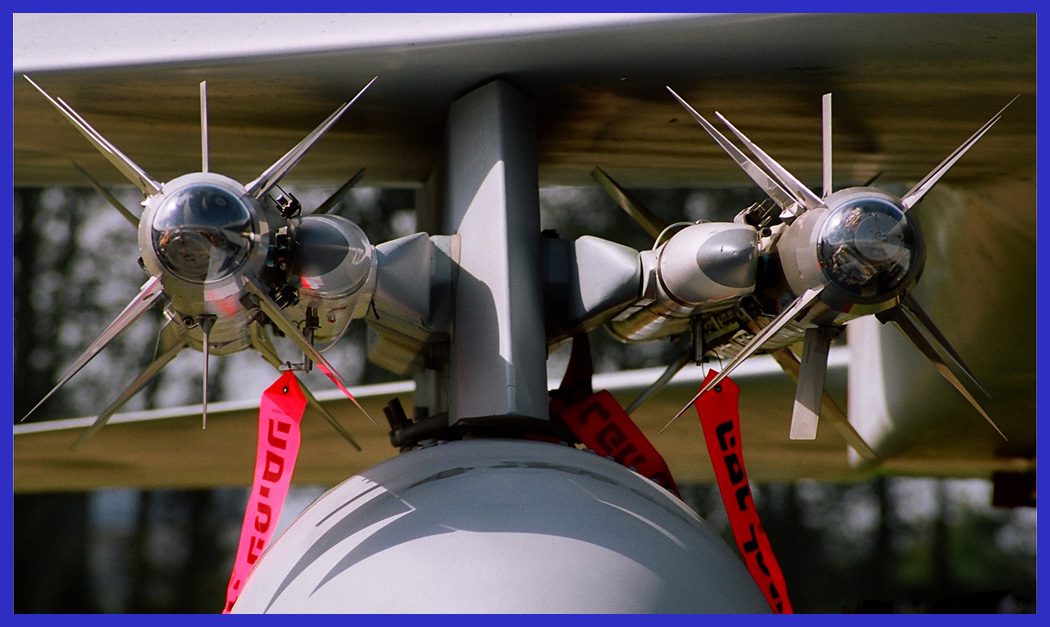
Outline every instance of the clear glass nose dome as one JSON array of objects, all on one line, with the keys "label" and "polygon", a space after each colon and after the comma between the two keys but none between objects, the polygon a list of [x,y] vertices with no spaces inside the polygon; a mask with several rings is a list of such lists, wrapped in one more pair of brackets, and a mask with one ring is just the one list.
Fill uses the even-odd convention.
[{"label": "clear glass nose dome", "polygon": [[891,201],[879,198],[865,198],[848,202],[835,209],[822,226],[818,241],[818,258],[825,274],[833,284],[850,294],[866,299],[892,295],[909,276],[911,270],[920,264],[919,234],[913,221],[909,221],[903,209]]},{"label": "clear glass nose dome", "polygon": [[197,184],[175,191],[165,199],[154,215],[152,226],[152,240],[154,249],[163,266],[175,275],[188,281],[201,283],[219,280],[231,275],[245,262],[251,249],[251,237],[255,229],[252,213],[246,203],[237,195],[221,187],[208,184]]}]

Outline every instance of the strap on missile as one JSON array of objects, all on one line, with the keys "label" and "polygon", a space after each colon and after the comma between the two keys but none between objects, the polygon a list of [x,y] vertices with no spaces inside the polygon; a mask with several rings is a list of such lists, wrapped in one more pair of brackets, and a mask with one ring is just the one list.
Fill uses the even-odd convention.
[{"label": "strap on missile", "polygon": [[263,394],[260,403],[257,455],[253,484],[244,517],[238,549],[227,591],[227,598],[223,613],[229,613],[236,602],[255,563],[269,543],[277,526],[294,471],[301,440],[300,424],[307,402],[293,371],[284,372]]},{"label": "strap on missile", "polygon": [[[739,417],[739,387],[726,376],[719,384],[703,394],[694,402],[700,421],[719,489],[736,542],[748,570],[775,613],[793,613],[782,572],[761,522],[752,497],[743,457]],[[716,376],[717,372],[712,369],[708,373],[705,384]]]},{"label": "strap on missile", "polygon": [[583,445],[604,457],[608,457],[657,483],[680,498],[680,492],[665,461],[611,393],[605,390],[595,393],[592,388],[593,365],[587,336],[582,334],[573,337],[572,354],[560,388],[551,392],[550,414],[562,421]]}]

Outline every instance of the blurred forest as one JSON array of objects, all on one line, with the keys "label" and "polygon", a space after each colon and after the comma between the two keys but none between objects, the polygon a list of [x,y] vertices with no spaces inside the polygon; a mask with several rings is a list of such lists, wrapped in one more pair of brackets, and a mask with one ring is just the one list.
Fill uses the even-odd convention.
[{"label": "blurred forest", "polygon": [[[995,509],[990,506],[991,485],[988,481],[881,477],[867,482],[843,484],[803,483],[754,485],[755,500],[785,574],[794,606],[800,612],[1034,612],[1036,594],[1036,509]],[[14,606],[16,612],[217,612],[222,608],[248,488],[209,490],[102,490],[94,492],[15,496],[14,501]],[[63,370],[123,308],[146,278],[136,262],[136,232],[94,190],[65,188],[19,189],[14,191],[14,415],[17,420],[47,392]],[[93,415],[105,406],[114,381],[130,381],[150,360],[161,316],[145,316],[50,400],[35,419]],[[541,194],[542,225],[566,238],[595,235],[642,249],[652,244],[597,188],[545,189]],[[354,189],[336,211],[358,223],[375,243],[415,232],[414,191]],[[749,190],[637,190],[636,196],[666,221],[728,218],[758,198]],[[125,408],[132,409],[199,403],[202,355],[187,350]],[[275,376],[263,361],[248,352],[211,361],[212,399],[254,398]],[[600,331],[592,334],[596,371],[664,365],[675,353],[669,342],[622,346]],[[353,384],[393,380],[392,375],[364,361],[366,326],[357,322],[329,357]],[[717,488],[710,485],[688,485],[682,490],[687,502],[733,545]],[[281,520],[284,525],[327,487],[295,487]],[[290,188],[309,211],[327,197],[331,189]],[[114,190],[128,207],[140,200],[133,189]]]}]

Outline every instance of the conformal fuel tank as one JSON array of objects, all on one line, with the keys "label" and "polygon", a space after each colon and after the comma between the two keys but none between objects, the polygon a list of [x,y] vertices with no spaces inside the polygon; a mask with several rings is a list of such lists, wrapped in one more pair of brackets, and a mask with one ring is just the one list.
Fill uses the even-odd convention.
[{"label": "conformal fuel tank", "polygon": [[444,443],[402,454],[348,479],[319,498],[264,552],[248,580],[234,612],[323,613],[446,613],[556,613],[769,612],[768,607],[737,555],[698,515],[663,488],[610,460],[563,445],[515,440],[477,439]]}]

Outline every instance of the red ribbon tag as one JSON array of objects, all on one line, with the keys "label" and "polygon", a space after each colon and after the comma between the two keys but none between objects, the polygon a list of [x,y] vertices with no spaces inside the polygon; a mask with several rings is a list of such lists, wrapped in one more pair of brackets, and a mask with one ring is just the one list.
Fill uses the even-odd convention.
[{"label": "red ribbon tag", "polygon": [[632,467],[638,472],[681,498],[678,488],[663,458],[634,423],[610,392],[602,390],[571,404],[552,403],[552,408],[583,444],[603,456],[610,457],[626,467]]},{"label": "red ribbon tag", "polygon": [[[712,390],[704,394],[694,403],[702,426],[708,450],[722,498],[736,542],[750,573],[775,613],[793,613],[783,575],[761,523],[752,498],[743,458],[738,409],[739,387],[728,377]],[[712,369],[705,378],[705,383],[718,374]]]},{"label": "red ribbon tag", "polygon": [[263,393],[260,403],[257,454],[253,485],[244,516],[238,550],[227,591],[227,598],[223,613],[230,613],[253,566],[269,542],[277,525],[294,470],[301,439],[300,423],[306,404],[306,400],[292,371],[286,371]]}]

